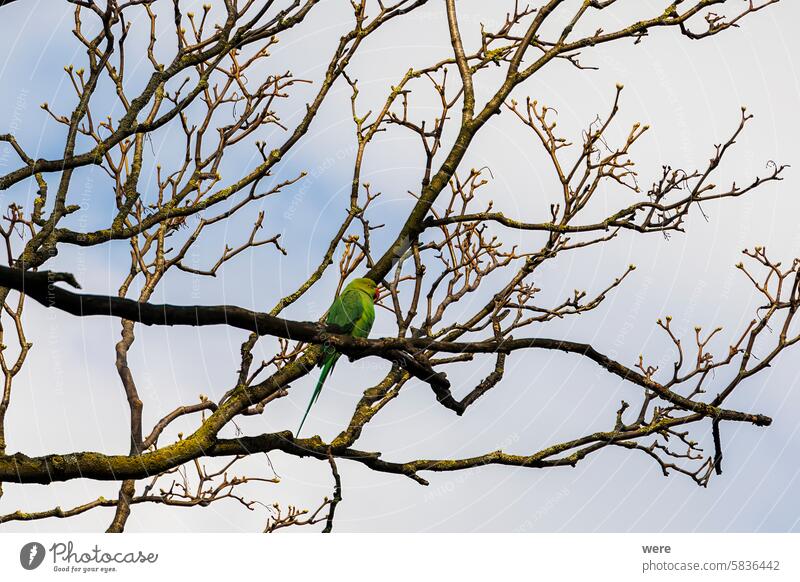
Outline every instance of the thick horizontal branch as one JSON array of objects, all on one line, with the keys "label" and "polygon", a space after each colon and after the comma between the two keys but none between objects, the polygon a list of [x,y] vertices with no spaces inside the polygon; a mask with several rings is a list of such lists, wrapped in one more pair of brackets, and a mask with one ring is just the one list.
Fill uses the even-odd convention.
[{"label": "thick horizontal branch", "polygon": [[[375,471],[404,475],[423,485],[428,482],[417,474],[421,471],[442,472],[456,471],[488,465],[500,465],[539,468],[574,466],[587,455],[611,444],[663,432],[670,428],[700,421],[705,415],[694,413],[682,417],[666,418],[638,427],[621,430],[594,433],[572,440],[550,446],[530,455],[518,455],[495,451],[474,457],[459,459],[419,459],[402,463],[382,460],[379,452],[367,452],[349,448],[333,448],[317,436],[307,439],[297,439],[288,431],[231,439],[219,439],[209,447],[188,453],[196,458],[247,455],[276,451],[281,451],[294,456],[328,460],[331,453],[336,457],[360,463]],[[79,478],[103,480],[140,479],[150,477],[183,464],[187,460],[180,455],[170,454],[172,446],[167,449],[147,453],[137,456],[108,455],[92,452],[83,452],[32,458],[20,453],[0,457],[0,481],[22,483],[48,483]]]},{"label": "thick horizontal branch", "polygon": [[149,325],[183,325],[194,326],[227,325],[259,334],[316,344],[326,344],[351,357],[379,356],[398,364],[414,376],[431,385],[440,403],[460,414],[463,408],[451,395],[449,382],[444,374],[434,370],[418,353],[424,350],[453,353],[509,353],[523,349],[549,349],[581,354],[621,378],[653,391],[665,400],[686,410],[722,420],[742,421],[764,426],[771,424],[770,417],[727,410],[686,398],[601,353],[589,344],[546,338],[505,339],[468,342],[435,341],[424,338],[384,338],[367,340],[336,333],[336,328],[311,322],[298,322],[234,306],[184,306],[145,303],[112,296],[76,293],[56,286],[56,282],[65,282],[80,288],[73,276],[67,273],[32,272],[0,266],[0,285],[22,292],[47,307],[53,307],[81,317],[95,315],[113,316]]},{"label": "thick horizontal branch", "polygon": [[225,325],[264,335],[316,344],[330,344],[343,353],[355,358],[371,355],[379,355],[395,362],[414,376],[438,389],[449,389],[449,383],[444,374],[436,372],[426,363],[398,351],[403,346],[385,348],[379,344],[380,352],[349,336],[338,333],[336,328],[315,323],[293,321],[235,306],[222,305],[210,306],[184,306],[146,303],[113,296],[77,293],[55,286],[59,282],[65,282],[77,288],[81,287],[70,273],[34,272],[0,266],[0,285],[23,293],[48,308],[55,308],[80,317],[99,315],[117,317],[148,325],[173,326],[177,325],[196,326]]}]

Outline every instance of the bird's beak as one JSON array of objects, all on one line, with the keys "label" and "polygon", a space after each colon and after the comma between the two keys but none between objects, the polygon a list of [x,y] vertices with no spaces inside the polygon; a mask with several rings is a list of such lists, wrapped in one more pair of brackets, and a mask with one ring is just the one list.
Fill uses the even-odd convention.
[{"label": "bird's beak", "polygon": [[381,291],[380,292],[380,287],[376,286],[374,296],[374,300],[377,301],[379,300]]}]

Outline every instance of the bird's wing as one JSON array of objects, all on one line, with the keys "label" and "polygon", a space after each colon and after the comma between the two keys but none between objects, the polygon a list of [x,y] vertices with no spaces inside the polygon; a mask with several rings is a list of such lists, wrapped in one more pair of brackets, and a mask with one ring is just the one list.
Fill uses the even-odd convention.
[{"label": "bird's wing", "polygon": [[364,305],[360,297],[361,293],[356,290],[350,289],[346,289],[333,303],[329,311],[326,323],[335,325],[342,329],[344,333],[350,334],[353,330],[357,322],[361,319],[364,314]]},{"label": "bird's wing", "polygon": [[359,299],[362,305],[362,312],[360,317],[351,333],[354,337],[366,338],[368,337],[375,319],[374,298],[364,293],[359,291]]}]

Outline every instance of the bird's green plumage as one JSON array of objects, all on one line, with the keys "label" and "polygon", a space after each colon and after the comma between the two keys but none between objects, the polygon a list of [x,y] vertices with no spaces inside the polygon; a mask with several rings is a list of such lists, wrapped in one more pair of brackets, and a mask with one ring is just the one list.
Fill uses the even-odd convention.
[{"label": "bird's green plumage", "polygon": [[[374,303],[376,283],[366,278],[358,278],[349,283],[339,296],[335,299],[328,312],[326,323],[340,328],[341,332],[359,338],[364,338],[368,337],[375,318]],[[323,384],[335,365],[340,355],[336,350],[330,347],[324,347],[324,355],[319,364],[322,369],[319,379],[297,432],[298,435],[311,408],[319,397]]]}]

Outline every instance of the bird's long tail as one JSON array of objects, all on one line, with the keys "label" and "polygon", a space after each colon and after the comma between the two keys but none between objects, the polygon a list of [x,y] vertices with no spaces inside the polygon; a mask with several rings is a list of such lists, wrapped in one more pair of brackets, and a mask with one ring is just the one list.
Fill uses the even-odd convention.
[{"label": "bird's long tail", "polygon": [[319,397],[323,385],[330,372],[331,372],[339,356],[339,353],[331,353],[326,359],[323,365],[320,376],[299,427],[296,434],[298,436],[313,404],[314,404]]}]

